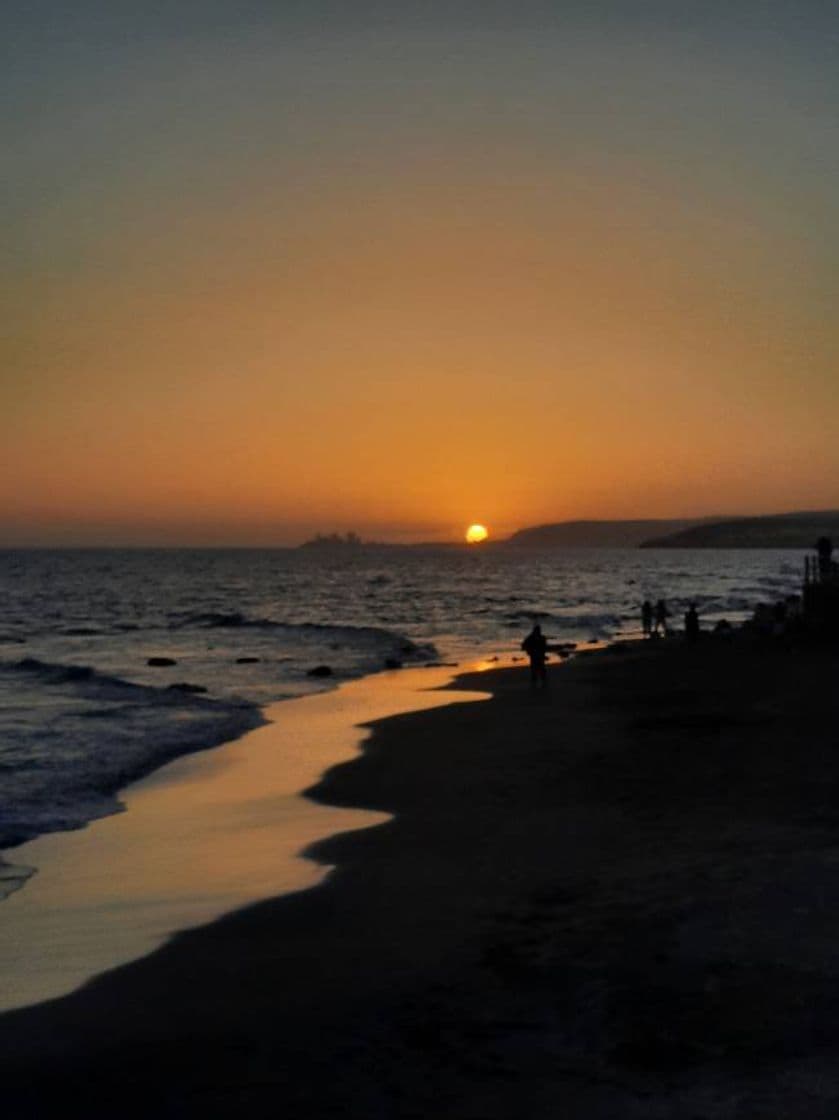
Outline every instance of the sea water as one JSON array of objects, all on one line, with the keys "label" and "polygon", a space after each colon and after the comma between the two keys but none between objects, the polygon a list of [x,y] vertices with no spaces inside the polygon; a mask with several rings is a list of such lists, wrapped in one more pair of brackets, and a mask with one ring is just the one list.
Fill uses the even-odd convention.
[{"label": "sea water", "polygon": [[[551,639],[586,643],[638,632],[640,601],[665,597],[675,618],[694,600],[707,627],[724,616],[733,622],[747,616],[758,601],[772,601],[799,588],[803,554],[787,551],[625,550],[400,549],[348,548],[334,549],[220,550],[20,550],[0,552],[0,850],[49,831],[74,828],[120,809],[119,788],[176,756],[237,737],[260,722],[267,703],[299,696],[392,666],[456,662],[513,654],[535,620]],[[309,675],[318,666],[329,668],[329,676]],[[5,891],[20,884],[10,873]],[[157,657],[173,664],[149,665]]]}]

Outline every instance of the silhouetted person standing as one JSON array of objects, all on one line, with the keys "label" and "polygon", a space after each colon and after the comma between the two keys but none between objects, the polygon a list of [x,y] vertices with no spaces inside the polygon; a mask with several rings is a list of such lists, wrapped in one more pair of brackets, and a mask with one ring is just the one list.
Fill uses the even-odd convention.
[{"label": "silhouetted person standing", "polygon": [[641,609],[642,629],[644,637],[650,637],[652,633],[653,623],[653,605],[648,599],[643,602]]},{"label": "silhouetted person standing", "polygon": [[538,683],[543,687],[547,686],[546,658],[547,654],[547,641],[542,633],[540,625],[536,624],[524,640],[521,647],[523,651],[527,653],[530,662],[531,678],[531,685],[535,687]]},{"label": "silhouetted person standing", "polygon": [[816,546],[818,558],[818,566],[819,578],[823,583],[830,578],[833,566],[832,561],[833,543],[829,537],[823,536],[818,539]]},{"label": "silhouetted person standing", "polygon": [[698,613],[695,604],[691,603],[688,610],[685,614],[685,633],[686,639],[690,642],[697,642],[700,632],[700,625]]},{"label": "silhouetted person standing", "polygon": [[666,637],[667,633],[667,621],[669,614],[666,603],[663,599],[659,599],[656,604],[655,609],[655,619],[653,631],[656,635],[660,633]]}]

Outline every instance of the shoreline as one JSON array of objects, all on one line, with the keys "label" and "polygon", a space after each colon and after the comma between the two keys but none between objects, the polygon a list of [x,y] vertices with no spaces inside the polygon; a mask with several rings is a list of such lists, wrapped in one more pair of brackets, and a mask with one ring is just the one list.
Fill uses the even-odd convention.
[{"label": "shoreline", "polygon": [[261,710],[261,721],[242,735],[203,750],[186,752],[121,789],[122,811],[98,818],[77,830],[45,833],[10,850],[19,862],[5,865],[23,881],[22,889],[9,894],[0,905],[0,955],[6,980],[0,987],[0,1013],[69,994],[81,984],[155,950],[175,933],[204,924],[254,902],[315,886],[329,870],[305,857],[305,850],[317,840],[348,830],[375,826],[387,815],[313,804],[302,794],[328,767],[355,756],[365,739],[364,722],[394,712],[453,702],[440,688],[453,678],[448,668],[370,674],[311,695],[277,702]]},{"label": "shoreline", "polygon": [[24,889],[38,869],[17,863],[12,856],[47,839],[70,836],[126,811],[123,796],[131,788],[153,778],[156,773],[193,755],[215,750],[236,742],[265,725],[267,708],[275,706],[242,704],[238,710],[248,713],[248,718],[241,720],[232,735],[230,726],[218,727],[215,734],[197,744],[179,745],[178,749],[149,755],[140,765],[128,769],[119,779],[100,788],[95,792],[113,800],[110,808],[101,807],[95,814],[64,828],[48,827],[44,831],[18,839],[0,848],[0,908],[17,891]]},{"label": "shoreline", "polygon": [[833,902],[839,864],[836,651],[708,640],[693,647],[679,641],[581,656],[554,673],[549,693],[530,692],[521,668],[458,677],[454,688],[492,687],[492,700],[397,715],[375,724],[360,756],[331,769],[307,794],[322,802],[389,813],[380,827],[322,840],[307,854],[336,868],[320,888],[259,903],[177,936],[152,955],[94,981],[72,997],[0,1017],[2,1076],[13,1103],[39,1117],[66,1114],[68,1099],[86,1116],[111,1113],[226,1116],[236,1107],[266,1118],[285,1108],[299,1117],[437,1116],[633,1118],[835,1116],[839,1095],[834,1038],[839,1004],[834,951],[839,925]]},{"label": "shoreline", "polygon": [[[14,854],[49,837],[67,836],[127,811],[122,796],[134,787],[154,779],[154,775],[193,755],[224,748],[239,741],[272,721],[268,712],[274,712],[282,705],[331,693],[354,683],[392,672],[388,669],[379,668],[357,676],[337,677],[327,685],[315,691],[281,696],[274,700],[258,703],[249,700],[231,701],[216,697],[199,696],[194,702],[200,706],[217,704],[247,714],[233,730],[229,722],[198,743],[192,742],[150,753],[142,763],[125,771],[117,781],[103,786],[95,792],[113,799],[113,806],[66,827],[48,827],[43,831],[17,838],[0,847],[0,906],[15,892],[24,888],[38,869],[16,863]],[[457,669],[457,663],[434,661],[410,663],[402,669],[412,670]],[[126,682],[129,687],[147,687]]]}]

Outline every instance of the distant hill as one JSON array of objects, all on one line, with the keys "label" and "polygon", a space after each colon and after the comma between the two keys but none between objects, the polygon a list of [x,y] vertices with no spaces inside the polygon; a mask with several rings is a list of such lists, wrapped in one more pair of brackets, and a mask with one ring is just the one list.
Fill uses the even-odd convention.
[{"label": "distant hill", "polygon": [[603,548],[635,548],[652,536],[663,536],[677,533],[699,523],[699,518],[672,520],[579,520],[548,524],[520,530],[503,542],[504,547],[539,548],[596,547]]},{"label": "distant hill", "polygon": [[782,548],[798,549],[813,548],[819,536],[827,536],[839,541],[839,510],[810,511],[758,517],[740,518],[700,524],[678,531],[656,536],[643,541],[640,548]]}]

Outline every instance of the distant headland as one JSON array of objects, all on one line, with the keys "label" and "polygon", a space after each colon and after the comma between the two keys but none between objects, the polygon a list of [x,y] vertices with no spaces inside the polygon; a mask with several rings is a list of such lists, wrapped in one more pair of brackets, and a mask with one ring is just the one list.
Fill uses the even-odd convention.
[{"label": "distant headland", "polygon": [[764,516],[722,519],[698,524],[664,535],[653,537],[640,543],[642,548],[672,548],[765,549],[779,548],[805,549],[814,547],[818,538],[825,536],[835,539],[839,538],[839,510],[806,511]]},{"label": "distant headland", "polygon": [[[476,547],[480,551],[585,548],[634,548],[805,549],[814,547],[816,540],[824,535],[839,540],[839,510],[824,510],[744,517],[733,517],[665,519],[570,520],[524,528],[505,539],[483,542]],[[299,549],[350,552],[363,549],[414,550],[468,549],[475,550],[476,546],[457,541],[397,543],[363,539],[357,532],[319,534],[301,544]]]},{"label": "distant headland", "polygon": [[660,536],[677,533],[700,523],[698,518],[688,519],[591,520],[572,520],[521,529],[500,544],[517,548],[566,548],[573,547],[630,548],[637,547],[653,535]]}]

